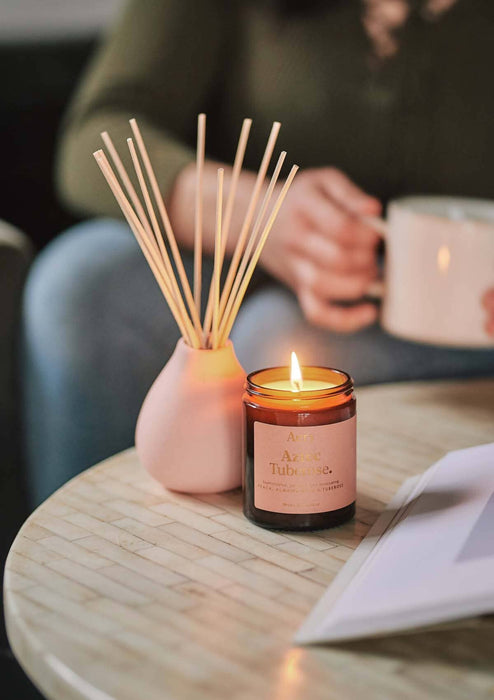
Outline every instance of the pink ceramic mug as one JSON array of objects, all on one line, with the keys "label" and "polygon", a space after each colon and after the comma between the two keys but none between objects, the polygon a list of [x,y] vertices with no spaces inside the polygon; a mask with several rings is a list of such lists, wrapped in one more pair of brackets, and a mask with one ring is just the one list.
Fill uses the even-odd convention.
[{"label": "pink ceramic mug", "polygon": [[[393,201],[388,208],[388,220],[366,219],[383,234],[386,241],[386,254],[383,290],[382,327],[396,336],[419,342],[458,347],[494,347],[494,338],[485,331],[486,312],[481,305],[481,298],[487,289],[494,286],[494,201],[449,197],[410,196]],[[380,294],[375,285],[370,294]]]}]

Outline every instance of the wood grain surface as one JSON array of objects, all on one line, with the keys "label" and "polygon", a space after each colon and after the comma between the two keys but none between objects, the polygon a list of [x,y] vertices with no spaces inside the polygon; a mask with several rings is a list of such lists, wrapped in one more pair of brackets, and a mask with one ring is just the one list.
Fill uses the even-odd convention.
[{"label": "wood grain surface", "polygon": [[494,623],[489,617],[431,631],[335,646],[298,648],[291,644],[292,635],[404,479],[422,471],[448,451],[494,440],[494,380],[470,381],[400,384],[366,388],[358,392],[359,440],[358,504],[356,520],[338,528],[307,535],[272,532],[255,527],[242,517],[240,492],[193,498],[164,491],[141,470],[133,449],[116,456],[74,478],[34,512],[19,532],[7,560],[4,589],[8,634],[15,654],[31,678],[49,699],[147,700],[176,698],[210,700],[313,700],[439,698],[481,698],[494,696]]}]

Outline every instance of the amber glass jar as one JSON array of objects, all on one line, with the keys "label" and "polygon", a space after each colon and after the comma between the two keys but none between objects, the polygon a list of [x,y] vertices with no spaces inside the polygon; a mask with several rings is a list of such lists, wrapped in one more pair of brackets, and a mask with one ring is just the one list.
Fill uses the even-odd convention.
[{"label": "amber glass jar", "polygon": [[[356,486],[356,404],[351,376],[341,371],[322,367],[303,367],[305,386],[323,388],[295,391],[289,389],[288,366],[259,370],[248,375],[244,397],[245,431],[245,455],[243,477],[244,497],[244,513],[248,519],[265,528],[288,530],[316,530],[338,525],[353,517],[355,510]],[[287,385],[284,389],[272,388]]]}]

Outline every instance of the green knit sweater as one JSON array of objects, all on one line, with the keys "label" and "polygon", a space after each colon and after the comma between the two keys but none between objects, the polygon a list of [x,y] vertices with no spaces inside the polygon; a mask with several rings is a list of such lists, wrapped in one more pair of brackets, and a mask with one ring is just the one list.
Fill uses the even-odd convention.
[{"label": "green knit sweater", "polygon": [[400,48],[396,56],[380,63],[372,59],[372,49],[361,21],[362,5],[359,0],[330,1],[304,15],[280,15],[272,3],[250,0],[132,0],[92,62],[68,112],[60,142],[57,174],[60,192],[68,205],[88,214],[121,215],[91,155],[101,145],[100,132],[107,129],[123,155],[127,150],[125,139],[130,135],[129,118],[138,118],[164,193],[169,190],[178,171],[194,158],[196,118],[200,110],[208,114],[207,155],[231,163],[243,117],[251,116],[254,121],[245,166],[257,170],[272,120],[283,122],[278,145],[288,151],[289,161],[305,167],[334,165],[342,170],[367,191],[385,200],[406,193],[442,193],[484,197],[494,196],[494,90],[491,71],[494,64],[494,3],[490,0],[461,0],[436,22],[427,22],[415,11],[400,33]]}]

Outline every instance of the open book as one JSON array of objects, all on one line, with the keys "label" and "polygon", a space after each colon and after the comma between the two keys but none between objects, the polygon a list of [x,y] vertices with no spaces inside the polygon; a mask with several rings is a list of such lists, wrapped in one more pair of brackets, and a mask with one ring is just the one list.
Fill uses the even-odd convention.
[{"label": "open book", "polygon": [[294,641],[299,644],[348,640],[416,629],[471,616],[494,612],[494,443],[449,453],[420,476],[406,481],[298,631]]}]

